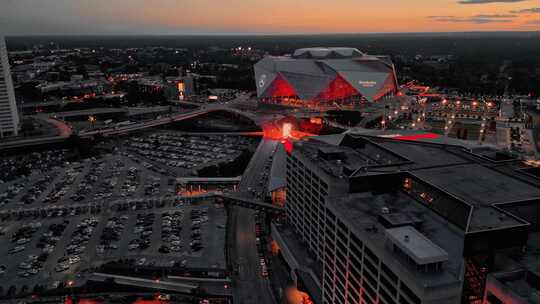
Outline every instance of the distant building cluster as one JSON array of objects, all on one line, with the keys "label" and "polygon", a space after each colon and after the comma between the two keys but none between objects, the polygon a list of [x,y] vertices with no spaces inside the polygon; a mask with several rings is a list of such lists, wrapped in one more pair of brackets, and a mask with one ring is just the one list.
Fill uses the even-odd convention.
[{"label": "distant building cluster", "polygon": [[194,78],[191,73],[186,73],[181,66],[178,67],[162,63],[143,64],[147,59],[161,52],[167,52],[174,56],[180,54],[183,50],[162,49],[158,48],[132,49],[92,49],[86,48],[64,49],[44,49],[38,48],[31,51],[14,51],[9,53],[12,64],[12,76],[15,82],[16,88],[22,92],[18,99],[25,99],[27,103],[36,101],[60,99],[68,100],[98,97],[107,99],[120,93],[127,95],[127,83],[136,82],[139,90],[145,93],[158,93],[171,100],[184,100],[195,94],[195,87]]},{"label": "distant building cluster", "polygon": [[172,100],[186,100],[190,96],[194,95],[194,78],[190,75],[185,76],[171,77],[161,78],[163,77],[142,77],[137,79],[139,88],[142,92],[151,93],[159,93],[164,95],[167,99]]}]

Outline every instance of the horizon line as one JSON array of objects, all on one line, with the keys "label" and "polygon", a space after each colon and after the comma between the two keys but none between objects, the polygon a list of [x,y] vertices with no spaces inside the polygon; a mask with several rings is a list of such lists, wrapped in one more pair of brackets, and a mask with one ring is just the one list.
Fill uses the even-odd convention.
[{"label": "horizon line", "polygon": [[103,33],[67,34],[54,33],[44,34],[6,34],[0,35],[7,38],[14,37],[46,37],[50,36],[61,37],[85,37],[108,36],[112,37],[117,36],[187,36],[235,36],[239,37],[252,36],[321,36],[344,35],[404,35],[427,34],[484,34],[515,33],[540,33],[540,30],[488,30],[484,31],[480,30],[481,31],[428,31],[406,32],[347,32],[317,33],[233,33],[235,32],[227,33],[177,33],[179,34],[171,33]]}]

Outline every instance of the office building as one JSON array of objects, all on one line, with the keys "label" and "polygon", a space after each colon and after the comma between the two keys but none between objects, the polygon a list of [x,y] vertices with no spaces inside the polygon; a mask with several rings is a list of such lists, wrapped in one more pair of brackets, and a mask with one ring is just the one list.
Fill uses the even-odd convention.
[{"label": "office building", "polygon": [[272,234],[298,285],[318,303],[408,303],[412,304],[431,303],[484,303],[488,275],[501,271],[524,269],[537,274],[539,268],[534,257],[540,246],[537,236],[540,226],[540,180],[529,172],[523,171],[523,162],[486,148],[466,149],[459,146],[349,134],[316,137],[294,143],[287,158],[286,224],[273,226]]},{"label": "office building", "polygon": [[19,119],[15,96],[11,77],[7,51],[4,38],[0,36],[0,138],[11,136],[16,136],[18,133],[19,123]]}]

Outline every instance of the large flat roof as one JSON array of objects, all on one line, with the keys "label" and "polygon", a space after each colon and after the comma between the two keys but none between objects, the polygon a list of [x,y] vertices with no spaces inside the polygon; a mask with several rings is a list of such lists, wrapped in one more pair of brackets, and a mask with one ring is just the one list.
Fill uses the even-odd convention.
[{"label": "large flat roof", "polygon": [[[463,253],[464,235],[458,229],[451,227],[445,219],[422,206],[409,196],[401,192],[376,194],[363,192],[359,193],[349,194],[342,197],[332,199],[328,206],[338,218],[345,222],[356,235],[360,236],[363,241],[367,243],[377,256],[386,256],[385,261],[394,261],[389,267],[393,269],[400,269],[415,277],[414,281],[419,282],[424,286],[437,286],[459,282],[459,274],[463,264]],[[410,249],[418,258],[418,265],[428,261],[442,261],[445,253],[447,257],[444,261],[444,270],[440,272],[428,273],[420,271],[387,246],[388,236],[386,232],[387,229],[379,219],[382,208],[387,208],[390,214],[421,218],[421,224],[417,224],[420,230],[414,235],[410,232],[410,237],[414,238],[412,245],[417,245],[421,247]],[[426,255],[418,252],[428,247],[432,249]],[[406,230],[396,230],[395,235],[403,232]],[[424,241],[420,240],[423,235]]]},{"label": "large flat roof", "polygon": [[540,197],[540,188],[534,186],[524,182],[509,175],[503,174],[490,168],[475,163],[473,164],[466,164],[424,169],[414,171],[414,175],[435,185],[474,205],[489,205],[509,201],[514,201]]},{"label": "large flat roof", "polygon": [[[332,176],[339,178],[347,178],[388,174],[406,174],[419,181],[427,191],[431,191],[435,200],[432,204],[440,204],[447,210],[461,210],[461,213],[448,212],[449,221],[455,223],[467,232],[471,232],[527,225],[528,222],[494,205],[540,198],[540,181],[524,174],[514,158],[502,162],[484,157],[470,149],[454,145],[398,140],[353,134],[340,134],[333,136],[315,137],[294,146],[309,158],[319,167]],[[340,159],[326,159],[319,154],[330,151]]]}]

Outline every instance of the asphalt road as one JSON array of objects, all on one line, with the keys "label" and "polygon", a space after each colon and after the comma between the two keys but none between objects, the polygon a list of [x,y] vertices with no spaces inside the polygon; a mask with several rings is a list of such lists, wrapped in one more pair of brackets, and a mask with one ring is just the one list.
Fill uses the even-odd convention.
[{"label": "asphalt road", "polygon": [[[233,251],[238,267],[238,274],[236,278],[234,287],[235,303],[245,304],[258,303],[260,304],[275,303],[270,287],[269,282],[267,278],[262,277],[259,258],[256,244],[254,211],[252,210],[240,207],[234,207],[232,211],[233,220],[236,224],[235,231],[235,247]],[[239,188],[239,192],[247,198],[252,198],[251,194],[248,192],[248,188],[264,191],[266,184],[260,185],[259,181],[265,170],[266,161],[270,158],[278,143],[277,141],[263,139],[260,144],[242,178]]]}]

